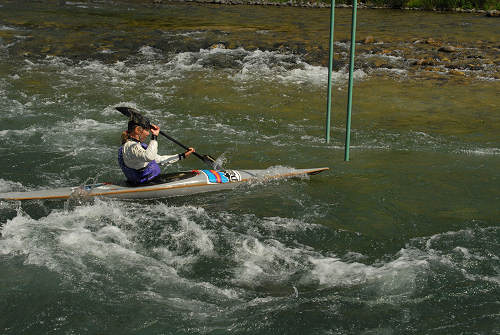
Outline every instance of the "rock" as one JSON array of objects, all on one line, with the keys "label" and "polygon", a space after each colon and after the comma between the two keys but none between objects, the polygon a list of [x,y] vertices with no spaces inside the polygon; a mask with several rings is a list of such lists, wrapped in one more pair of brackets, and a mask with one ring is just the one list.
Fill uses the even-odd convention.
[{"label": "rock", "polygon": [[488,12],[487,10],[486,16],[491,17],[500,17],[500,11],[496,10],[489,10]]},{"label": "rock", "polygon": [[415,64],[417,65],[422,66],[434,65],[434,60],[431,58],[427,58],[423,59],[419,59]]},{"label": "rock", "polygon": [[432,38],[428,38],[425,43],[436,46],[440,46],[441,44],[440,42],[436,41]]},{"label": "rock", "polygon": [[217,43],[212,45],[211,44],[210,49],[224,49],[227,47],[222,43]]},{"label": "rock", "polygon": [[376,42],[375,41],[375,40],[373,36],[370,35],[366,37],[363,41],[364,44],[368,44]]},{"label": "rock", "polygon": [[427,67],[423,70],[433,72],[440,72],[441,70],[440,68],[436,67]]},{"label": "rock", "polygon": [[366,66],[369,68],[387,68],[388,66],[387,60],[379,58],[373,58],[366,62]]},{"label": "rock", "polygon": [[468,64],[467,66],[467,70],[468,69],[476,71],[482,70],[482,65],[478,64]]},{"label": "rock", "polygon": [[435,79],[437,80],[441,79],[442,75],[438,73],[434,72],[426,71],[422,71],[420,75],[423,77],[431,79]]},{"label": "rock", "polygon": [[447,46],[443,46],[438,49],[438,51],[450,53],[458,51],[457,50],[457,48],[453,46],[449,45],[445,45]]},{"label": "rock", "polygon": [[450,74],[458,76],[465,76],[465,73],[463,71],[455,70],[457,69],[453,69],[449,71],[449,75]]}]

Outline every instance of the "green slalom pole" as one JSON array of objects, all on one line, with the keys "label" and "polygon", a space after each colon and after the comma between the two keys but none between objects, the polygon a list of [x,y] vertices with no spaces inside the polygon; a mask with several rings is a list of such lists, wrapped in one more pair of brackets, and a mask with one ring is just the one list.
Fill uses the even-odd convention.
[{"label": "green slalom pole", "polygon": [[331,102],[332,80],[333,58],[334,27],[334,18],[335,0],[331,0],[330,23],[330,29],[329,52],[329,57],[328,78],[327,101],[327,105],[326,128],[326,143],[330,143],[330,131],[331,109]]},{"label": "green slalom pole", "polygon": [[346,128],[345,149],[345,153],[344,160],[349,162],[350,138],[351,120],[352,100],[354,68],[355,48],[356,21],[357,13],[357,0],[353,0],[352,22],[351,35],[350,65],[349,70],[349,77],[348,98]]}]

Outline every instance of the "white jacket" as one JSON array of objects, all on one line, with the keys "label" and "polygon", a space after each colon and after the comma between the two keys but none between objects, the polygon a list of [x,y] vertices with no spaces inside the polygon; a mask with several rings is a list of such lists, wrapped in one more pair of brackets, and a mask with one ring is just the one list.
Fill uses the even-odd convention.
[{"label": "white jacket", "polygon": [[180,160],[184,158],[183,154],[167,155],[162,156],[157,153],[158,146],[158,142],[155,140],[151,140],[148,145],[147,149],[143,148],[140,143],[132,140],[128,140],[123,146],[123,160],[126,166],[134,169],[139,170],[146,167],[148,163],[154,160],[159,164],[171,164]]}]

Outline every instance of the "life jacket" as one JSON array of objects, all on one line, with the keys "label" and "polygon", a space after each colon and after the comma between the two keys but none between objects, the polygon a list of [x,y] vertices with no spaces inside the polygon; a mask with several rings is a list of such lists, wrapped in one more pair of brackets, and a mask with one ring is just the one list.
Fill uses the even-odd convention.
[{"label": "life jacket", "polygon": [[[161,168],[155,160],[149,162],[147,166],[141,169],[137,170],[129,167],[125,165],[123,158],[123,144],[118,151],[118,161],[121,168],[126,177],[129,182],[137,185],[146,183],[157,177],[161,172]],[[140,143],[143,148],[147,149],[148,145],[144,143]]]}]

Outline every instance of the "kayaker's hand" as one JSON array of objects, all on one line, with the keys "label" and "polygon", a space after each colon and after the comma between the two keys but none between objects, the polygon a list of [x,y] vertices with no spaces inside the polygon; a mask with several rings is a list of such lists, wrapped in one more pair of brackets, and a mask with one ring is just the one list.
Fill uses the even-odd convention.
[{"label": "kayaker's hand", "polygon": [[184,153],[184,154],[186,158],[194,152],[195,152],[195,149],[191,147]]},{"label": "kayaker's hand", "polygon": [[158,136],[160,131],[160,127],[156,125],[152,124],[151,125],[151,132],[154,136]]}]

